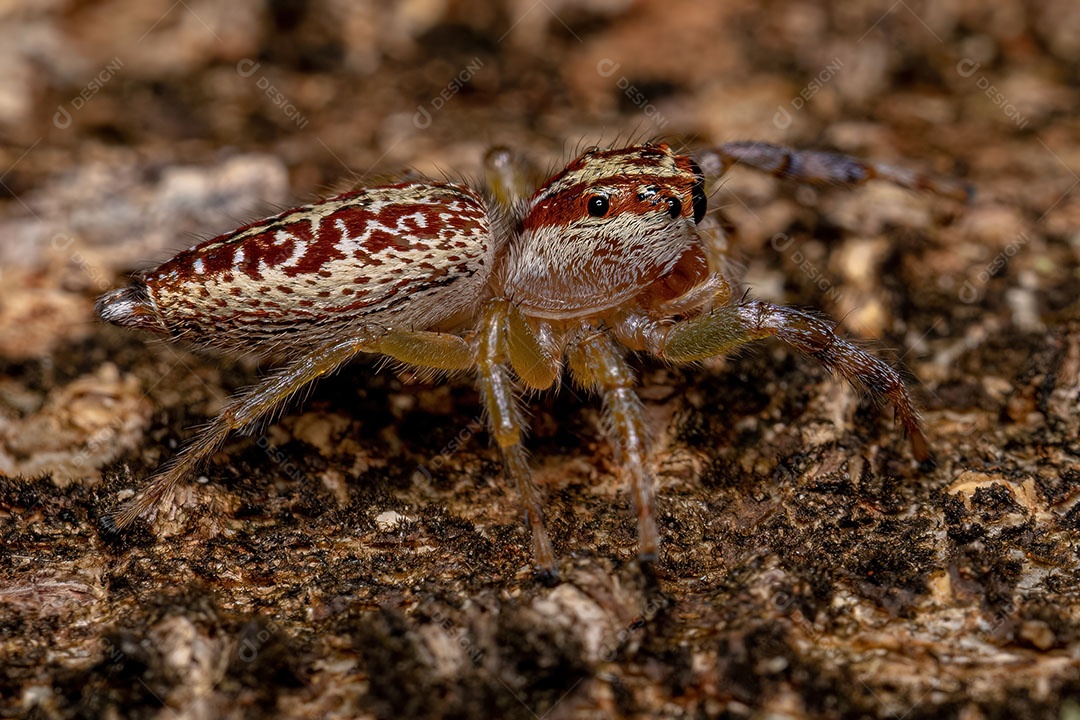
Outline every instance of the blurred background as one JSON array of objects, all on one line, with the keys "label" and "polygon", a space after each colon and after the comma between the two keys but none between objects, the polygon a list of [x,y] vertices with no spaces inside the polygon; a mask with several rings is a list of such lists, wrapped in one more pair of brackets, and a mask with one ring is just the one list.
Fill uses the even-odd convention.
[{"label": "blurred background", "polygon": [[[353,0],[15,0],[0,3],[0,634],[0,715],[162,717],[195,709],[208,716],[288,715],[575,717],[696,714],[736,717],[1064,717],[1077,709],[1080,380],[1080,5],[1073,0],[858,0],[726,0]],[[641,364],[661,480],[661,596],[651,597],[635,569],[631,518],[592,404],[569,393],[533,401],[533,449],[567,583],[551,592],[530,581],[528,545],[514,494],[503,486],[468,382],[412,386],[361,364],[318,386],[310,403],[223,450],[181,512],[123,541],[98,532],[98,510],[148,474],[259,371],[253,361],[227,363],[103,326],[93,318],[93,298],[185,247],[267,213],[408,171],[478,180],[486,148],[508,144],[554,171],[583,146],[662,138],[682,149],[748,139],[842,152],[971,183],[977,194],[969,205],[875,183],[853,190],[798,187],[737,168],[726,175],[710,202],[731,221],[734,264],[757,297],[824,310],[852,335],[906,366],[940,460],[936,472],[920,476],[889,416],[779,345],[686,371]]]}]

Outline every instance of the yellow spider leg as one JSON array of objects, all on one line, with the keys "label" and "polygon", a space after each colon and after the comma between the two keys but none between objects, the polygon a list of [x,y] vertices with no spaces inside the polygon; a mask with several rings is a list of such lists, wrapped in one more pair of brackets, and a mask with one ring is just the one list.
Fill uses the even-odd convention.
[{"label": "yellow spider leg", "polygon": [[361,352],[378,352],[413,365],[444,370],[463,370],[474,366],[473,351],[466,341],[456,336],[431,332],[390,332],[366,327],[358,336],[325,344],[266,377],[257,385],[234,396],[219,416],[186,447],[132,499],[106,518],[106,522],[114,529],[121,529],[156,506],[180,480],[193,473],[201,462],[219,448],[232,431],[246,428],[277,408],[306,385],[333,371]]},{"label": "yellow spider leg", "polygon": [[895,407],[897,416],[910,437],[914,456],[922,463],[931,462],[931,454],[916,411],[899,373],[888,364],[835,334],[833,327],[825,321],[793,309],[758,301],[721,306],[699,316],[670,326],[655,352],[662,357],[673,362],[691,362],[727,353],[752,341],[775,336],[814,358],[830,371],[841,375],[854,385],[864,388],[876,398],[887,397]]},{"label": "yellow spider leg", "polygon": [[507,475],[517,486],[526,514],[526,521],[532,530],[534,557],[540,578],[547,582],[556,582],[558,578],[556,558],[545,525],[539,492],[532,479],[524,449],[521,443],[523,423],[515,394],[514,384],[508,365],[511,356],[508,347],[508,319],[512,307],[507,300],[497,299],[488,304],[482,316],[477,343],[478,382],[493,437],[501,450]]},{"label": "yellow spider leg", "polygon": [[221,413],[159,473],[153,476],[137,495],[105,518],[106,524],[115,530],[122,529],[156,506],[180,480],[191,474],[204,459],[217,450],[232,431],[245,428],[276,408],[309,383],[324,375],[333,371],[360,352],[373,350],[380,331],[366,328],[356,336],[328,343],[313,350],[265,378],[257,385],[235,395]]},{"label": "yellow spider leg", "polygon": [[622,354],[607,334],[595,333],[575,343],[569,352],[570,370],[581,384],[598,390],[602,395],[605,412],[605,424],[619,464],[631,490],[636,508],[639,543],[639,558],[646,563],[656,559],[659,542],[656,520],[654,478],[649,465],[649,440],[641,402],[633,390],[634,376]]}]

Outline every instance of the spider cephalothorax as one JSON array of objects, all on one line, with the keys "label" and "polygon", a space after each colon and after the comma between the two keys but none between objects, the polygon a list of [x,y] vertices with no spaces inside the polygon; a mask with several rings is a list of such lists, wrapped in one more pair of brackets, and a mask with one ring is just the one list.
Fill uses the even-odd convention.
[{"label": "spider cephalothorax", "polygon": [[615,150],[586,152],[549,181],[529,200],[519,236],[513,239],[508,249],[503,291],[527,315],[555,319],[595,315],[630,302],[650,285],[666,278],[687,253],[697,259],[695,271],[702,279],[707,272],[695,226],[705,215],[704,177],[692,159],[676,155],[665,145],[647,145]]},{"label": "spider cephalothorax", "polygon": [[526,461],[517,389],[549,390],[567,368],[574,381],[602,396],[608,430],[637,508],[640,558],[654,560],[659,548],[646,424],[626,354],[641,350],[669,362],[688,363],[729,352],[752,341],[775,335],[876,396],[890,400],[920,462],[931,457],[915,410],[896,370],[835,334],[832,324],[797,310],[744,298],[734,302],[721,248],[706,235],[721,231],[706,214],[705,181],[737,162],[802,181],[856,184],[874,178],[962,197],[963,190],[917,174],[834,154],[795,151],[762,143],[730,143],[689,158],[660,143],[585,152],[526,198],[524,176],[505,163],[506,151],[489,154],[489,175],[498,181],[490,194],[463,185],[422,180],[369,188],[292,210],[199,244],[97,301],[100,317],[114,324],[141,328],[206,345],[284,355],[290,361],[257,386],[236,396],[208,428],[111,519],[120,528],[147,512],[235,430],[248,427],[310,383],[360,353],[374,353],[426,369],[475,372],[493,438],[502,452],[506,474],[519,488],[532,534],[535,563],[545,577],[557,578],[557,560],[545,528],[540,497]]}]

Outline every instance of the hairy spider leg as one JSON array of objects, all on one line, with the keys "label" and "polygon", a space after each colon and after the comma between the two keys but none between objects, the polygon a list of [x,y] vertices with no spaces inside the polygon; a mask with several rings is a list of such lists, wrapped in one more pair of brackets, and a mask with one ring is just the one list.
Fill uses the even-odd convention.
[{"label": "hairy spider leg", "polygon": [[[506,475],[517,487],[532,534],[534,555],[539,577],[543,582],[556,583],[559,576],[556,558],[545,524],[540,494],[532,478],[522,440],[524,424],[516,395],[515,383],[511,373],[511,365],[516,357],[521,364],[526,362],[521,346],[523,338],[510,320],[516,312],[509,300],[495,298],[485,306],[476,340],[477,379],[492,435],[501,451]],[[553,379],[559,366],[552,360],[549,372]]]},{"label": "hairy spider leg", "polygon": [[232,431],[244,428],[278,407],[300,389],[321,376],[332,371],[368,347],[376,339],[373,333],[329,343],[313,350],[265,378],[258,384],[235,395],[219,415],[189,444],[165,466],[164,470],[151,478],[135,497],[107,516],[104,521],[114,530],[122,529],[153,508],[182,479],[195,471],[202,461],[218,449]]},{"label": "hairy spider leg", "polygon": [[336,369],[362,352],[380,353],[406,363],[439,370],[464,370],[473,366],[473,350],[465,341],[455,336],[431,332],[415,332],[387,331],[371,326],[365,326],[353,336],[321,345],[263,379],[260,383],[235,395],[221,413],[157,475],[153,476],[136,496],[105,518],[106,525],[115,530],[122,529],[153,508],[182,479],[192,473],[210,455],[218,449],[232,431],[246,429],[276,409],[305,386]]},{"label": "hairy spider leg", "polygon": [[971,201],[973,189],[965,183],[938,179],[915,171],[886,164],[866,161],[846,155],[826,152],[799,150],[763,142],[742,141],[727,143],[698,154],[697,158],[704,172],[711,177],[718,177],[738,163],[780,177],[798,182],[847,186],[857,186],[874,179],[884,180],[909,189],[930,191],[963,202]]},{"label": "hairy spider leg", "polygon": [[656,561],[659,543],[655,504],[655,481],[649,464],[650,444],[642,403],[634,391],[635,378],[621,351],[607,333],[594,331],[574,342],[569,350],[569,365],[575,380],[585,387],[596,391],[601,395],[604,408],[604,425],[624,479],[631,490],[636,511],[640,560],[644,563]]},{"label": "hairy spider leg", "polygon": [[922,463],[932,462],[928,444],[920,425],[920,420],[899,373],[890,365],[835,334],[834,328],[825,321],[794,309],[759,301],[749,301],[721,306],[699,316],[676,323],[667,328],[654,351],[663,358],[678,363],[692,362],[727,353],[750,342],[774,336],[816,359],[827,369],[842,376],[854,385],[865,389],[876,399],[887,397],[894,406],[897,416],[910,438],[913,454]]}]

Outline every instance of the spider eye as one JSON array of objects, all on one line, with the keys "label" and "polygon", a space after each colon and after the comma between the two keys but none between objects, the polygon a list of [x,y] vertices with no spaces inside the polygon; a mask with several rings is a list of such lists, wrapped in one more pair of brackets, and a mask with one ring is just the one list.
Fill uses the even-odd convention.
[{"label": "spider eye", "polygon": [[682,209],[682,204],[678,197],[671,197],[666,200],[668,207],[668,211],[671,218],[676,219],[681,215]]},{"label": "spider eye", "polygon": [[593,217],[604,217],[609,209],[609,202],[608,198],[602,195],[594,195],[588,199],[587,206],[589,215]]},{"label": "spider eye", "polygon": [[694,215],[694,220],[695,224],[700,223],[706,214],[707,210],[707,198],[704,191],[703,183],[699,183],[694,186],[692,192]]},{"label": "spider eye", "polygon": [[697,163],[692,161],[691,168],[695,176],[695,181],[692,187],[692,201],[694,213],[694,220],[695,224],[700,223],[707,211],[707,198],[704,187],[704,176],[700,168]]}]

